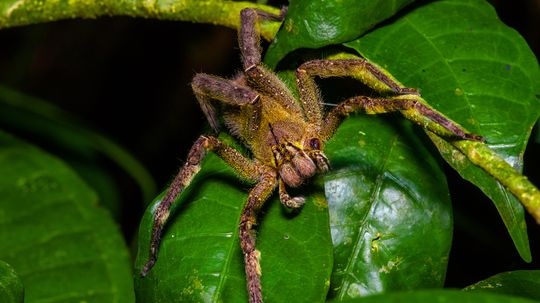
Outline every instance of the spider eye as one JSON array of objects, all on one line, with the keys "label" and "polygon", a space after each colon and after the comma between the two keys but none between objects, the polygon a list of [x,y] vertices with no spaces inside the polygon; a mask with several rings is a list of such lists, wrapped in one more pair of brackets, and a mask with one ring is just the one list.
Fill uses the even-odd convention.
[{"label": "spider eye", "polygon": [[320,150],[320,140],[317,138],[311,138],[309,142],[309,147],[310,145],[311,149],[316,150]]}]

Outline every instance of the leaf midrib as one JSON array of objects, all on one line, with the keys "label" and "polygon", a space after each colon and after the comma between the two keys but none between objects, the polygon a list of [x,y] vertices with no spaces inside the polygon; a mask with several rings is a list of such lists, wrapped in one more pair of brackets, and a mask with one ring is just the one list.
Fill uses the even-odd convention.
[{"label": "leaf midrib", "polygon": [[[239,237],[239,228],[234,228],[234,231],[231,237],[230,245],[227,251],[227,256],[220,275],[219,281],[213,296],[213,302],[219,302],[218,300],[222,296],[224,287],[226,283],[226,279],[228,276],[233,257],[237,255],[234,254],[235,249],[235,245],[237,245],[236,241]],[[236,221],[237,223],[239,220],[239,216]]]},{"label": "leaf midrib", "polygon": [[[356,237],[352,251],[352,255],[349,259],[345,268],[343,271],[344,275],[342,276],[347,277],[351,275],[353,264],[356,264],[356,260],[360,252],[360,243],[365,231],[368,216],[372,213],[372,210],[376,203],[376,198],[380,192],[381,187],[384,180],[385,170],[398,140],[398,136],[394,135],[393,139],[388,152],[382,162],[379,171],[377,175],[376,181],[370,196],[369,203],[369,209],[365,213],[363,217]],[[349,286],[349,279],[342,279],[341,284],[339,288],[339,299],[343,300],[346,293],[345,290],[345,286]]]}]

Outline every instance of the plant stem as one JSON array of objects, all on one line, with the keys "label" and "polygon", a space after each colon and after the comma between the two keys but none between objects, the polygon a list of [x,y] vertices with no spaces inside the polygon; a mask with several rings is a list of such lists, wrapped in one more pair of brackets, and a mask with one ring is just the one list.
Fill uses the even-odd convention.
[{"label": "plant stem", "polygon": [[515,195],[533,217],[540,225],[540,191],[523,175],[505,161],[484,143],[476,142],[472,141],[459,140],[449,142],[461,152],[474,164],[483,169],[502,184],[514,195]]},{"label": "plant stem", "polygon": [[[224,26],[235,29],[239,27],[240,10],[246,7],[255,7],[272,13],[279,14],[279,9],[270,6],[248,2],[239,2],[212,0],[187,1],[183,0],[171,1],[141,0],[48,0],[5,0],[0,2],[0,29],[5,28],[66,19],[80,18],[91,19],[104,16],[128,16],[166,20],[187,21],[201,23],[207,23]],[[264,22],[260,28],[263,39],[271,40],[275,35],[280,25],[280,22]]]}]

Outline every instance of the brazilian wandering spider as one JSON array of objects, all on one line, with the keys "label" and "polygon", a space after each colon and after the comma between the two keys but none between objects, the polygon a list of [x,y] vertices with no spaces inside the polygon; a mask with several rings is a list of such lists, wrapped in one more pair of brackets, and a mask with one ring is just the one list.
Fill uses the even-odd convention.
[{"label": "brazilian wandering spider", "polygon": [[[243,141],[251,151],[253,159],[248,158],[213,136],[203,135],[193,145],[184,164],[154,213],[149,257],[140,274],[144,276],[150,271],[156,261],[162,230],[169,216],[171,206],[175,200],[188,185],[200,169],[201,162],[207,151],[212,151],[225,161],[241,177],[255,183],[244,205],[239,224],[240,243],[244,256],[249,302],[262,302],[261,275],[259,264],[260,253],[256,248],[255,226],[258,212],[277,187],[281,202],[287,207],[295,209],[302,207],[304,200],[302,196],[290,197],[285,187],[298,187],[318,172],[326,172],[330,165],[323,151],[325,145],[341,122],[348,114],[360,110],[373,114],[413,109],[434,123],[421,125],[446,137],[451,136],[462,139],[481,141],[481,137],[471,134],[418,100],[417,90],[403,87],[379,68],[364,60],[315,60],[306,62],[297,69],[296,76],[300,100],[296,100],[286,86],[271,72],[261,64],[260,37],[256,26],[260,20],[282,20],[283,14],[279,16],[258,10],[248,8],[241,11],[241,23],[239,33],[239,41],[244,73],[231,80],[205,74],[197,74],[192,81],[192,88],[203,111],[213,129],[218,132],[217,113],[211,101],[222,102],[223,119],[232,134]],[[358,74],[366,85],[381,93],[381,98],[358,96],[347,99],[326,113],[314,77],[343,77]]]}]

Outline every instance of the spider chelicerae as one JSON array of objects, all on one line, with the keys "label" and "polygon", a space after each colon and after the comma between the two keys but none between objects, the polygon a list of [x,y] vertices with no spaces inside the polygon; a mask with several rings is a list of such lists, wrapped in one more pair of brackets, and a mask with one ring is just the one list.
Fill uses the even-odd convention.
[{"label": "spider chelicerae", "polygon": [[[250,302],[262,302],[262,293],[260,280],[259,253],[256,248],[255,226],[258,212],[277,187],[280,200],[286,207],[296,209],[302,207],[304,200],[302,196],[291,197],[287,192],[287,187],[298,187],[318,172],[326,172],[329,168],[329,162],[323,151],[324,146],[344,118],[352,112],[362,110],[369,114],[374,114],[413,109],[433,123],[419,123],[424,127],[445,137],[481,141],[481,137],[467,132],[461,127],[420,101],[418,92],[414,89],[403,87],[380,68],[362,59],[316,60],[305,62],[296,71],[296,80],[300,97],[298,101],[281,80],[261,63],[260,37],[257,27],[261,20],[282,20],[285,10],[279,16],[255,9],[248,8],[241,11],[239,36],[243,73],[231,80],[205,74],[196,74],[192,82],[192,88],[203,111],[213,129],[218,133],[219,125],[216,110],[212,102],[221,102],[221,113],[226,127],[250,149],[253,159],[246,157],[214,136],[203,135],[193,145],[184,164],[170,186],[154,213],[149,257],[141,272],[144,277],[155,264],[163,227],[169,216],[171,205],[200,169],[201,162],[207,152],[212,151],[230,165],[239,176],[255,183],[244,205],[239,224],[240,243],[244,256],[247,287]],[[342,77],[356,75],[368,86],[382,95],[378,98],[358,96],[347,99],[326,112],[315,81],[315,77]]]}]

